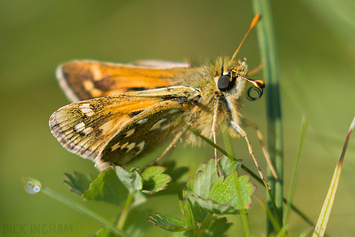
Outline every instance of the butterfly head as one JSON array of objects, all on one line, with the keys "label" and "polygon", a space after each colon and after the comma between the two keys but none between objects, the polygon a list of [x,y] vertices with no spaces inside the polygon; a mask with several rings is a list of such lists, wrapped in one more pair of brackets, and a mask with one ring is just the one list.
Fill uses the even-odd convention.
[{"label": "butterfly head", "polygon": [[[258,99],[262,96],[265,85],[264,81],[258,80],[254,80],[246,77],[247,71],[246,58],[242,61],[235,64],[231,67],[225,67],[222,61],[221,72],[215,79],[216,84],[219,91],[226,95],[232,95],[235,99],[239,99],[244,89],[247,82],[251,83],[253,85],[248,88],[246,95],[247,99],[253,101]],[[255,91],[257,95],[252,95]],[[227,70],[224,69],[227,68]]]}]

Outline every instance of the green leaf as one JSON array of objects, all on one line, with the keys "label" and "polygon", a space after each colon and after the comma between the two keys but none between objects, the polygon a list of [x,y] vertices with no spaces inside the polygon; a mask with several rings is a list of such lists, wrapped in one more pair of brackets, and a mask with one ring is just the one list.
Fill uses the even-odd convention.
[{"label": "green leaf", "polygon": [[[220,214],[225,213],[234,214],[239,213],[239,210],[235,210],[232,206],[226,203],[222,203],[222,205],[208,198],[211,189],[215,183],[218,179],[215,162],[215,160],[211,158],[207,164],[202,164],[199,168],[194,180],[189,180],[186,187],[194,191],[188,192],[188,199],[190,200],[194,216],[196,221],[200,222],[204,221],[208,214],[208,213],[215,214]],[[240,166],[240,162],[235,161],[231,161],[228,157],[225,156],[218,160],[219,172],[223,175],[227,175],[236,170]]]},{"label": "green leaf", "polygon": [[191,229],[196,229],[197,227],[195,221],[191,204],[189,200],[190,199],[184,198],[184,223]]},{"label": "green leaf", "polygon": [[101,173],[90,185],[89,189],[83,193],[82,197],[88,200],[101,201],[106,202],[117,205],[120,205],[124,203],[128,195],[128,192],[126,188],[123,184],[118,178],[114,170],[110,168]]},{"label": "green leaf", "polygon": [[218,164],[220,174],[227,176],[233,172],[238,170],[241,166],[242,163],[241,162],[236,160],[232,161],[227,156],[223,156],[223,157],[219,159]]},{"label": "green leaf", "polygon": [[166,169],[166,168],[159,166],[151,166],[144,170],[142,174],[143,182],[143,188],[142,192],[152,194],[162,190],[166,189],[168,185],[166,184],[171,181],[171,177],[168,175],[163,173]]},{"label": "green leaf", "polygon": [[182,231],[186,231],[189,230],[189,227],[181,220],[177,218],[162,214],[160,214],[156,213],[155,215],[151,216],[149,216],[148,221],[163,229],[174,232]]},{"label": "green leaf", "polygon": [[163,167],[167,167],[164,173],[170,176],[171,178],[171,182],[170,180],[169,184],[166,189],[162,192],[159,192],[155,195],[175,195],[179,193],[186,186],[186,182],[179,182],[179,180],[183,175],[187,173],[188,169],[188,167],[181,167],[175,168],[176,164],[175,165],[175,161],[167,161],[162,164]]},{"label": "green leaf", "polygon": [[186,189],[194,190],[194,180],[190,178],[189,178],[186,184]]},{"label": "green leaf", "polygon": [[138,191],[142,190],[143,184],[142,179],[138,172],[134,169],[130,170],[132,171],[127,171],[123,168],[119,166],[116,166],[116,173],[121,182],[124,184],[129,191],[130,192],[132,192],[136,190]]},{"label": "green leaf", "polygon": [[192,200],[194,199],[198,205],[206,211],[211,214],[216,214],[220,215],[227,214],[239,214],[240,211],[235,209],[234,207],[228,204],[220,204],[213,200],[208,198],[206,199],[199,196],[196,196],[192,195],[188,198]]},{"label": "green leaf", "polygon": [[[209,214],[201,207],[195,197],[192,194],[194,193],[190,190],[186,190],[188,191],[183,190],[184,200],[188,199],[190,202],[191,207],[195,221],[199,222],[203,222]],[[182,211],[185,212],[184,209],[184,202]]]},{"label": "green leaf", "polygon": [[207,165],[203,164],[199,167],[199,171],[197,171],[194,182],[194,192],[199,196],[203,198],[207,198],[209,194],[209,192],[211,188],[218,178],[214,159],[210,159]]},{"label": "green leaf", "polygon": [[246,209],[251,206],[251,196],[253,192],[254,192],[256,188],[253,184],[249,183],[249,175],[243,175],[239,177],[237,176],[237,172],[234,172],[227,176],[225,181],[223,175],[219,178],[210,191],[209,198],[220,204],[227,204],[233,206],[237,210]]},{"label": "green leaf", "polygon": [[211,214],[238,214],[241,210],[248,209],[251,204],[251,196],[255,189],[254,185],[248,182],[250,177],[247,175],[243,175],[237,178],[237,173],[233,171],[224,181],[224,176],[221,176],[215,183],[209,192],[208,198],[201,197],[190,190],[188,194],[189,199],[193,205],[194,214],[196,219],[200,221],[205,217],[204,213],[198,208],[202,208],[206,211]]},{"label": "green leaf", "polygon": [[[203,164],[199,167],[199,171],[197,173],[195,177],[194,184],[194,193],[203,198],[207,198],[209,194],[210,190],[218,178],[215,162],[215,159],[211,158],[207,164],[207,165]],[[218,164],[219,172],[222,175],[226,176],[235,171],[240,167],[241,163],[237,161],[232,161],[227,157],[225,156],[218,160]]]},{"label": "green leaf", "polygon": [[204,232],[203,231],[202,237],[222,237],[226,235],[222,235],[231,227],[232,223],[227,223],[227,219],[225,217],[214,220]]},{"label": "green leaf", "polygon": [[81,196],[89,187],[90,184],[94,179],[96,177],[90,174],[85,174],[78,172],[74,171],[73,174],[64,173],[66,174],[64,174],[67,179],[67,180],[62,181],[71,187],[71,191],[80,195]]}]

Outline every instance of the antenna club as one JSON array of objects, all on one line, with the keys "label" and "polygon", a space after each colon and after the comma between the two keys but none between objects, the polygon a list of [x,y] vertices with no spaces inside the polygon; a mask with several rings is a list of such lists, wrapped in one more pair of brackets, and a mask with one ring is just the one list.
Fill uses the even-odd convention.
[{"label": "antenna club", "polygon": [[264,81],[260,80],[255,80],[255,82],[258,86],[260,88],[265,88],[265,84]]},{"label": "antenna club", "polygon": [[255,15],[255,16],[252,21],[250,27],[251,28],[252,28],[260,21],[261,17],[261,16],[262,15],[259,14]]}]

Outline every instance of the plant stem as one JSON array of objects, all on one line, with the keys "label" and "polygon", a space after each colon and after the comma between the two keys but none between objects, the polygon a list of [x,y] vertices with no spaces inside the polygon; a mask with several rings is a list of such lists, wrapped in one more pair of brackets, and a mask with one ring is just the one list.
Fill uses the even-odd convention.
[{"label": "plant stem", "polygon": [[131,192],[130,192],[126,200],[124,208],[121,214],[117,223],[117,229],[119,230],[123,230],[123,229],[125,222],[126,219],[130,209],[130,205],[133,197],[133,193]]},{"label": "plant stem", "polygon": [[[268,171],[268,180],[273,196],[274,196],[277,209],[274,208],[270,201],[270,195],[268,195],[268,207],[275,217],[277,211],[282,221],[283,205],[283,136],[283,131],[281,111],[278,66],[278,61],[274,36],[272,17],[270,2],[266,0],[253,0],[254,13],[261,14],[261,20],[257,26],[258,37],[262,60],[265,84],[266,84],[267,128],[267,133],[268,149],[272,163],[273,163],[279,177],[279,180],[275,180],[269,168]],[[275,231],[270,221],[267,218],[267,237],[271,233]]]},{"label": "plant stem", "polygon": [[244,232],[244,236],[249,237],[251,235],[250,231],[250,227],[249,222],[248,215],[247,211],[241,211],[240,214],[240,216],[243,227]]}]

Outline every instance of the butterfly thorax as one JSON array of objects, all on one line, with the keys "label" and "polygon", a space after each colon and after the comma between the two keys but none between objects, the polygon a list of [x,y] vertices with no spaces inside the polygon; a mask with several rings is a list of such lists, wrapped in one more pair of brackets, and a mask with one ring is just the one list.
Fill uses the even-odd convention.
[{"label": "butterfly thorax", "polygon": [[[225,121],[229,124],[231,120],[240,120],[241,117],[240,112],[241,105],[240,100],[241,95],[245,87],[246,82],[244,78],[247,73],[247,66],[245,62],[231,60],[227,57],[219,57],[215,63],[210,63],[203,67],[199,72],[192,75],[184,75],[183,78],[182,84],[191,86],[191,87],[200,89],[201,95],[197,102],[192,110],[184,114],[184,120],[203,135],[211,138],[212,131],[211,130],[212,125],[215,100],[218,99],[220,102],[217,115],[218,123]],[[230,77],[232,86],[224,91],[220,90],[218,86],[218,78],[222,75],[227,75]],[[188,143],[197,143],[196,135],[190,134],[186,139]],[[230,129],[231,135],[235,135],[235,131]],[[235,114],[231,114],[233,109]]]}]

